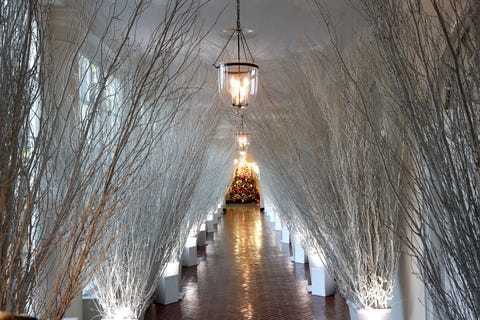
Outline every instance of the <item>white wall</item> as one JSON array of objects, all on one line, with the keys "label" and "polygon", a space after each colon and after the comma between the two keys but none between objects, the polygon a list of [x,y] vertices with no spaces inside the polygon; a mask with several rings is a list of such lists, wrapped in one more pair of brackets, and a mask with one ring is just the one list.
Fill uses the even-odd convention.
[{"label": "white wall", "polygon": [[399,269],[398,271],[394,288],[393,298],[391,302],[392,310],[392,320],[427,320],[425,302],[425,288],[422,282],[416,277],[416,267],[413,262],[413,258],[403,253],[400,258]]}]

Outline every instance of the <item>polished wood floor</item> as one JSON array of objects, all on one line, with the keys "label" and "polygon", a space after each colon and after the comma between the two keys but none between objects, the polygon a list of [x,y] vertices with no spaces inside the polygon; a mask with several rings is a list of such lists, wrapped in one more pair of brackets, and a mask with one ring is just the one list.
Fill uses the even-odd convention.
[{"label": "polished wood floor", "polygon": [[184,299],[178,303],[168,305],[152,304],[146,313],[145,320],[161,319],[303,319],[348,320],[348,310],[343,298],[337,294],[326,298],[313,296],[305,290],[309,280],[308,265],[290,263],[290,249],[288,245],[280,243],[280,233],[275,231],[256,207],[229,207],[215,233],[208,233],[209,244],[205,247],[198,247],[199,266],[182,269],[182,290],[185,294]]}]

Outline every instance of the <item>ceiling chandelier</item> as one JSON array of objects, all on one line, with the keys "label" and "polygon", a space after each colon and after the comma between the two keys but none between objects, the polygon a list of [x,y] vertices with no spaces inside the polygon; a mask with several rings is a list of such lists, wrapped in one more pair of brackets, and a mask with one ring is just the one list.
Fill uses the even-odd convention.
[{"label": "ceiling chandelier", "polygon": [[[236,25],[216,60],[214,65],[218,70],[218,84],[219,94],[222,100],[233,107],[239,109],[244,109],[253,103],[258,91],[258,85],[259,67],[254,62],[253,56],[251,52],[240,24],[240,5],[239,0],[237,0],[237,20]],[[236,37],[236,61],[224,62],[218,63],[223,54],[233,37]]]},{"label": "ceiling chandelier", "polygon": [[244,118],[243,113],[240,115],[241,119],[240,125],[237,133],[236,134],[237,141],[240,152],[244,151],[245,153],[250,143],[250,134],[247,133],[244,128]]},{"label": "ceiling chandelier", "polygon": [[249,139],[249,135],[248,133],[244,133],[241,132],[237,133],[237,141],[239,146],[239,150],[242,151],[246,151],[250,142]]},{"label": "ceiling chandelier", "polygon": [[246,151],[240,151],[240,166],[244,166],[246,164],[247,160],[247,155]]}]

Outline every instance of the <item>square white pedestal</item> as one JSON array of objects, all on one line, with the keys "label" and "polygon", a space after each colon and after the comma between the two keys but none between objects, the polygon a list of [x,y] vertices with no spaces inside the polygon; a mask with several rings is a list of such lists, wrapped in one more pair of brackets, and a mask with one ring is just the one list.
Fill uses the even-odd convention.
[{"label": "square white pedestal", "polygon": [[325,297],[334,294],[335,290],[335,283],[334,279],[325,267],[322,261],[318,255],[313,255],[309,254],[308,257],[310,273],[311,281],[311,285],[307,286],[307,290],[314,295]]},{"label": "square white pedestal", "polygon": [[277,216],[276,216],[274,228],[275,231],[281,231],[282,229],[282,224],[281,219]]},{"label": "square white pedestal", "polygon": [[294,254],[293,257],[293,261],[296,263],[300,263],[305,264],[308,260],[307,256],[304,249],[303,248],[300,244],[295,243],[293,247]]},{"label": "square white pedestal", "polygon": [[288,229],[289,228],[283,227],[282,229],[281,242],[284,243],[288,243],[286,244],[290,243],[290,233]]},{"label": "square white pedestal", "polygon": [[179,262],[169,262],[165,270],[163,275],[158,284],[155,291],[154,297],[154,301],[165,305],[179,301]]},{"label": "square white pedestal", "polygon": [[207,216],[206,225],[206,230],[208,233],[213,232],[215,231],[214,226],[214,221],[213,215],[209,215]]},{"label": "square white pedestal", "polygon": [[275,222],[276,218],[276,215],[273,213],[272,212],[269,216],[269,222]]},{"label": "square white pedestal", "polygon": [[189,267],[194,266],[198,264],[197,253],[197,239],[196,237],[192,237],[187,239],[182,255],[182,265],[186,267]]},{"label": "square white pedestal", "polygon": [[219,223],[221,219],[222,213],[221,209],[217,209],[214,215],[216,219],[217,223]]},{"label": "square white pedestal", "polygon": [[206,244],[206,227],[205,223],[203,223],[200,228],[197,234],[197,246],[205,246]]},{"label": "square white pedestal", "polygon": [[324,267],[314,267],[310,269],[310,274],[312,283],[308,288],[310,292],[314,295],[325,297],[331,295],[335,293],[335,283],[334,279]]}]

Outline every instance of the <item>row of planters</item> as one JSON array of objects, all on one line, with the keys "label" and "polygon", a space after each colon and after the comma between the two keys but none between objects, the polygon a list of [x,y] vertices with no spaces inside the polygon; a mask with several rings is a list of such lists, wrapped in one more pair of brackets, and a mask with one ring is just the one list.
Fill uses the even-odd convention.
[{"label": "row of planters", "polygon": [[[428,300],[419,302],[433,306],[424,312],[431,312],[440,319],[480,319],[480,291],[476,285],[480,280],[480,249],[478,238],[480,231],[480,205],[477,199],[480,192],[479,157],[480,118],[478,113],[480,25],[480,3],[467,0],[447,10],[437,1],[431,1],[434,8],[424,8],[421,1],[411,1],[405,6],[385,6],[383,1],[365,0],[360,2],[370,31],[368,39],[357,38],[358,42],[348,52],[334,43],[321,54],[311,53],[283,63],[288,79],[270,79],[270,86],[283,93],[261,104],[270,110],[254,110],[256,144],[250,148],[262,169],[262,191],[275,205],[282,220],[293,229],[304,231],[304,246],[321,249],[327,267],[336,277],[339,292],[348,300],[352,319],[390,319],[397,315],[390,314],[391,302],[401,252],[413,256],[419,271],[418,276],[425,286]],[[282,85],[287,82],[293,85],[288,92]],[[328,19],[319,5],[319,16]],[[401,304],[416,297],[404,297]]]}]

